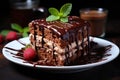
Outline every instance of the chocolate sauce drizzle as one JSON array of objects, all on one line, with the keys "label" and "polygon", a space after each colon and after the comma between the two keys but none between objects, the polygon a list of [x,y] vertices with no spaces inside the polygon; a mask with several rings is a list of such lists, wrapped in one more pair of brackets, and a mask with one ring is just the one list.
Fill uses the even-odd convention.
[{"label": "chocolate sauce drizzle", "polygon": [[[80,65],[89,63],[93,63],[98,62],[104,60],[105,60],[108,58],[104,59],[102,58],[105,57],[112,55],[110,54],[104,54],[109,50],[110,50],[112,46],[111,45],[103,46],[98,45],[96,42],[91,41],[90,44],[90,50],[89,55],[85,56],[79,58],[79,62],[77,61],[74,63],[68,65],[68,66],[73,65]],[[22,62],[24,63],[28,63],[33,64],[34,68],[36,65],[42,65],[42,59],[41,61],[37,59],[37,58],[32,61],[26,61],[26,59],[25,61],[23,57],[23,49],[17,50],[19,49],[15,49],[8,47],[3,47],[7,49],[6,51],[13,55],[13,57],[21,59],[23,59],[24,61]],[[19,52],[17,54],[10,51],[10,50],[15,51]],[[92,54],[93,53],[95,54]]]},{"label": "chocolate sauce drizzle", "polygon": [[[57,57],[55,53],[55,46],[54,42],[56,37],[58,37],[59,39],[59,37],[69,43],[66,48],[65,51],[65,61],[64,65],[72,65],[85,64],[91,62],[96,62],[103,58],[105,52],[111,48],[111,46],[110,45],[103,47],[99,46],[98,44],[94,42],[90,42],[88,33],[89,33],[89,25],[88,23],[84,21],[79,19],[78,17],[72,17],[74,16],[70,17],[69,16],[69,21],[68,23],[64,23],[56,21],[52,22],[46,22],[44,19],[35,21],[39,23],[37,23],[33,22],[34,34],[33,32],[34,36],[34,43],[32,43],[35,47],[35,49],[37,54],[40,53],[36,51],[38,51],[38,49],[43,49],[45,46],[45,40],[44,42],[45,34],[45,28],[46,28],[52,31],[52,37],[53,41],[52,46],[52,57],[55,61],[55,65],[59,64],[57,62]],[[75,48],[78,50],[75,52],[77,56],[77,59],[73,62],[71,63],[69,56],[70,57],[69,51],[70,53],[70,48],[69,45],[71,46],[74,41],[77,46]],[[42,38],[40,43],[41,45],[41,47],[38,47],[36,43],[37,38],[36,35],[38,35],[37,32],[38,29],[41,33]],[[41,61],[36,58],[35,61],[25,61],[27,62],[34,63],[36,65],[40,65],[43,63]],[[16,50],[6,47],[4,47],[11,50],[18,51],[19,54],[24,50]],[[81,45],[78,44],[79,39],[77,38],[80,37],[82,41]],[[85,46],[86,43],[84,41],[85,38],[87,38],[87,46]],[[21,55],[17,55],[15,56],[20,56],[20,58],[24,56]],[[83,47],[82,48],[82,50],[80,50],[79,46]],[[18,41],[20,43],[25,46],[25,45]],[[97,54],[92,54],[92,53],[96,53]],[[74,55],[73,52],[72,55]],[[85,33],[86,31],[86,35]],[[46,52],[45,54],[47,54]],[[94,57],[94,61],[93,59]],[[81,34],[78,34],[79,33]],[[85,55],[86,54],[88,55]]]},{"label": "chocolate sauce drizzle", "polygon": [[44,37],[44,28],[43,27],[39,27],[42,29],[40,29],[42,33],[42,48],[44,48],[44,39],[43,41]]},{"label": "chocolate sauce drizzle", "polygon": [[35,45],[35,49],[37,53],[37,51],[36,40],[36,36],[37,34],[35,30],[36,30],[36,27],[34,25],[34,38],[35,42],[33,44]]},{"label": "chocolate sauce drizzle", "polygon": [[[55,64],[57,64],[56,56],[54,52],[55,52],[54,47],[55,49],[54,43],[52,43],[52,47],[53,45],[52,49],[53,59],[55,59]],[[53,36],[53,42],[55,40],[54,33],[53,31],[52,38]]]}]

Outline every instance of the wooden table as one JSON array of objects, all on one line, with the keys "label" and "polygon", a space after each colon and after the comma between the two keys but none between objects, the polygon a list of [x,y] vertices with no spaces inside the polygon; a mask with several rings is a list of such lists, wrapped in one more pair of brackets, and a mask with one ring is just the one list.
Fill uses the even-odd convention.
[{"label": "wooden table", "polygon": [[[119,56],[114,60],[106,64],[96,67],[93,68],[85,71],[73,73],[63,73],[65,74],[55,73],[47,72],[33,68],[30,68],[18,65],[18,64],[13,63],[9,61],[3,56],[2,52],[0,54],[0,80],[50,80],[48,79],[57,80],[68,80],[66,79],[75,80],[120,80],[120,56]],[[106,36],[103,38],[106,39],[113,42],[120,47],[120,20],[109,20],[106,29]],[[1,48],[0,50],[2,51],[2,47],[5,45],[1,44],[0,48]]]}]

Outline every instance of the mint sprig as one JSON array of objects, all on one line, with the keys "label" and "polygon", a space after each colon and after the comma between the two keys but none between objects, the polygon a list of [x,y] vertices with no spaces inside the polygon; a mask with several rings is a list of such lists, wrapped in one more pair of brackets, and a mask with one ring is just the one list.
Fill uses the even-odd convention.
[{"label": "mint sprig", "polygon": [[22,36],[23,37],[27,37],[28,36],[29,28],[27,27],[23,27],[18,24],[14,23],[12,23],[11,26],[12,29],[18,31]]},{"label": "mint sprig", "polygon": [[60,9],[60,11],[55,8],[49,8],[48,10],[51,15],[46,18],[46,21],[51,21],[60,20],[62,22],[68,22],[68,16],[70,13],[72,8],[72,4],[71,3],[67,3],[63,5]]},{"label": "mint sprig", "polygon": [[3,29],[5,30],[1,30],[0,33],[1,35],[6,36],[8,33],[9,32],[11,31],[7,29]]},{"label": "mint sprig", "polygon": [[[15,30],[16,31],[21,35],[19,36],[26,37],[28,36],[29,29],[28,25],[27,27],[23,27],[18,24],[14,23],[11,23],[11,29]],[[3,29],[5,30],[1,30],[0,33],[1,35],[5,36],[11,31],[13,30]]]}]

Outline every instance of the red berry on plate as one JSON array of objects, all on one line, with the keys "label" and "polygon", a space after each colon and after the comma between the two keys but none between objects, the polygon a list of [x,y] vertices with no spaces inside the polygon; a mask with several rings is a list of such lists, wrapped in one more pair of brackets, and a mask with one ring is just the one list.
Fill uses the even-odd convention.
[{"label": "red berry on plate", "polygon": [[10,41],[18,39],[18,37],[17,32],[11,31],[6,35],[6,40]]},{"label": "red berry on plate", "polygon": [[23,52],[23,56],[25,60],[32,60],[36,57],[36,53],[34,49],[32,48],[26,48]]},{"label": "red berry on plate", "polygon": [[0,43],[4,42],[3,41],[3,37],[4,36],[0,35]]}]

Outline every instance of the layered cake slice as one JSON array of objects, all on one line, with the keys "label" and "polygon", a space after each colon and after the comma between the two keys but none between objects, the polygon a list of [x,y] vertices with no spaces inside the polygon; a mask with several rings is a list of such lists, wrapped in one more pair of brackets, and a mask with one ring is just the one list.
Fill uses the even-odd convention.
[{"label": "layered cake slice", "polygon": [[80,19],[79,17],[75,16],[70,16],[68,17],[68,21],[67,23],[59,21],[49,21],[49,22],[44,19],[40,19],[34,20],[33,21],[29,23],[30,33],[29,38],[30,36],[30,41],[32,46],[36,51],[37,54],[40,62],[40,64],[47,65],[55,65],[59,66],[68,65],[79,63],[79,59],[83,56],[87,55],[88,54],[89,46],[89,30],[89,26],[87,22]]},{"label": "layered cake slice", "polygon": [[38,19],[34,20],[33,21],[29,23],[30,34],[29,36],[31,45],[35,50],[36,51],[39,62],[38,64],[45,65],[62,66],[67,65],[78,64],[81,57],[87,55],[88,55],[89,47],[89,24],[85,21],[80,19],[79,17],[75,16],[68,16],[69,12],[70,13],[72,6],[71,2],[66,4],[64,4],[60,9],[60,11],[59,11],[55,8],[49,8],[49,12],[52,14],[46,18],[42,19]]}]

